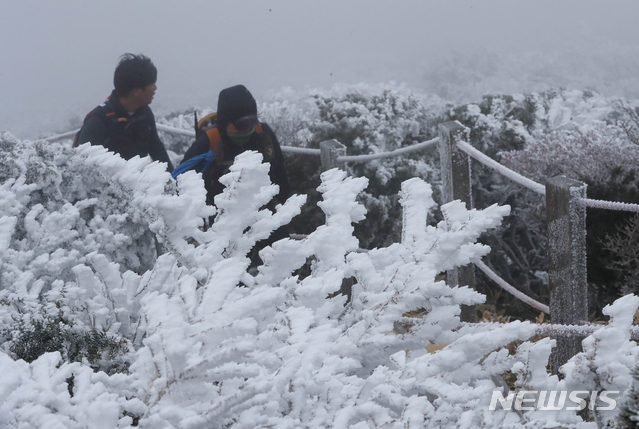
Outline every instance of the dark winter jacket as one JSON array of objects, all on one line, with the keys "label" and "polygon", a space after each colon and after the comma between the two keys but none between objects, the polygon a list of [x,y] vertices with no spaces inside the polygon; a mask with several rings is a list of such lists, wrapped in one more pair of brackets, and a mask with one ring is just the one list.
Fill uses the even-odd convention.
[{"label": "dark winter jacket", "polygon": [[114,90],[110,97],[101,105],[97,107],[88,114],[79,133],[76,145],[89,142],[93,145],[100,145],[128,160],[137,155],[141,157],[150,156],[153,160],[167,163],[167,168],[170,173],[173,167],[166,150],[157,132],[154,116],[149,106],[141,107],[132,114],[128,113],[120,103]]},{"label": "dark winter jacket", "polygon": [[[271,163],[269,174],[272,183],[279,185],[279,192],[274,199],[279,203],[284,203],[290,195],[290,186],[285,168],[284,161],[280,145],[272,129],[265,123],[261,123],[262,132],[253,134],[249,142],[241,146],[231,143],[225,131],[220,130],[221,141],[217,148],[212,164],[208,166],[203,174],[207,195],[207,204],[213,205],[214,197],[222,192],[224,187],[219,181],[220,177],[228,172],[236,156],[247,150],[253,150],[262,154],[265,162]],[[208,134],[202,134],[192,145],[185,154],[181,164],[194,157],[208,152],[211,148]],[[193,168],[200,173],[206,164],[202,163]]]}]

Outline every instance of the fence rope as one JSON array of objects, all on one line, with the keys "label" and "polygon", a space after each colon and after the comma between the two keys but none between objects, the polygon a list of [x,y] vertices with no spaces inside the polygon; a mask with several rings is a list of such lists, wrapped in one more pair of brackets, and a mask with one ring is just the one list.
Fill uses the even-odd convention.
[{"label": "fence rope", "polygon": [[635,204],[619,202],[615,202],[599,200],[583,198],[578,200],[578,203],[586,207],[602,209],[622,211],[639,212],[639,204]]},{"label": "fence rope", "polygon": [[[589,323],[582,325],[543,324],[530,323],[535,327],[535,335],[543,336],[560,337],[564,338],[569,337],[577,337],[581,338],[589,336],[598,330],[607,327],[607,325]],[[476,323],[466,322],[462,322],[458,327],[499,328],[506,324],[495,322],[480,322]],[[407,326],[417,326],[421,324],[421,319],[417,317],[402,317],[396,323]],[[629,329],[631,339],[635,340],[639,340],[639,326],[635,325],[631,325]]]},{"label": "fence rope", "polygon": [[[543,324],[532,324],[535,328],[535,334],[541,336],[564,337],[580,337],[582,338],[592,334],[598,330],[606,327],[608,325],[603,325],[591,323],[587,323],[582,325]],[[631,325],[629,330],[631,335],[631,339],[635,340],[639,339],[639,326]],[[463,323],[463,325],[470,326],[494,325],[497,326],[501,325],[500,323],[490,322],[480,322],[478,323]]]},{"label": "fence rope", "polygon": [[548,306],[541,303],[523,293],[508,283],[500,277],[486,265],[482,261],[478,261],[474,264],[491,279],[501,287],[508,292],[520,300],[545,313],[550,315],[550,311]]},{"label": "fence rope", "polygon": [[[570,337],[585,337],[606,326],[604,325],[593,324],[577,325],[542,324],[536,326],[536,335]],[[639,339],[639,326],[632,325],[629,330],[631,335],[631,339],[635,340]]]},{"label": "fence rope", "polygon": [[75,135],[79,130],[80,129],[72,131],[71,131],[45,138],[36,140],[33,142],[37,143],[44,142],[44,141],[53,142],[66,139],[73,138]]},{"label": "fence rope", "polygon": [[509,178],[515,182],[536,192],[542,195],[546,194],[545,186],[525,177],[518,173],[504,166],[481,152],[473,147],[467,142],[460,141],[456,143],[458,148],[483,164],[493,169],[504,176]]},{"label": "fence rope", "polygon": [[319,149],[307,148],[298,147],[286,146],[281,146],[281,148],[282,152],[289,153],[293,153],[309,155],[313,155],[320,156],[321,154],[321,150]]},{"label": "fence rope", "polygon": [[392,151],[365,155],[352,155],[338,156],[336,159],[337,162],[366,162],[377,159],[398,156],[415,151],[422,150],[439,142],[439,137],[413,145]]},{"label": "fence rope", "polygon": [[158,131],[161,131],[166,132],[172,134],[185,136],[190,137],[195,137],[195,131],[193,130],[185,129],[181,129],[169,126],[162,124],[156,123],[156,127]]}]

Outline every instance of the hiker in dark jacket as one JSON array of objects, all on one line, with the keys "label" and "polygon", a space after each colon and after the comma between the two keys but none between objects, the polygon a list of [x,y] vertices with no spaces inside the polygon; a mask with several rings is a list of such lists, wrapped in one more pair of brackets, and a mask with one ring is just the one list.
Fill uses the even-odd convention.
[{"label": "hiker in dark jacket", "polygon": [[[216,126],[199,136],[185,154],[183,160],[173,173],[174,177],[189,169],[193,169],[198,172],[203,172],[203,177],[207,191],[207,204],[213,205],[215,196],[221,193],[225,187],[219,182],[220,177],[228,172],[236,156],[247,150],[253,150],[262,154],[265,162],[271,163],[269,174],[272,183],[279,185],[279,192],[275,198],[275,203],[284,203],[290,195],[290,187],[279,142],[271,128],[258,120],[256,101],[246,87],[239,85],[222,90],[219,95]],[[269,206],[272,210],[275,205],[273,200]],[[196,161],[194,165],[189,164],[188,160]],[[209,159],[205,159],[208,153]]]},{"label": "hiker in dark jacket", "polygon": [[100,145],[128,160],[136,156],[144,157],[149,155],[154,161],[165,162],[169,172],[173,171],[173,167],[163,143],[158,136],[154,116],[149,106],[153,99],[156,89],[157,70],[149,58],[142,55],[125,54],[121,58],[114,74],[114,90],[104,103],[94,109],[87,115],[74,143],[74,147],[80,144],[89,142],[93,145]]},{"label": "hiker in dark jacket", "polygon": [[[269,175],[272,183],[279,185],[279,192],[267,206],[273,212],[277,203],[284,203],[290,195],[290,187],[279,142],[271,128],[258,120],[256,101],[246,87],[239,85],[221,90],[218,99],[217,116],[215,126],[208,129],[196,139],[172,174],[173,178],[190,169],[201,172],[207,192],[207,204],[214,205],[214,197],[223,192],[224,187],[219,181],[220,177],[227,173],[237,155],[247,150],[253,150],[262,154],[264,162],[270,163]],[[262,263],[257,252],[264,247],[289,236],[288,227],[282,226],[271,234],[270,238],[258,242],[251,252],[250,258],[254,267]],[[214,219],[209,219],[210,224]]]}]

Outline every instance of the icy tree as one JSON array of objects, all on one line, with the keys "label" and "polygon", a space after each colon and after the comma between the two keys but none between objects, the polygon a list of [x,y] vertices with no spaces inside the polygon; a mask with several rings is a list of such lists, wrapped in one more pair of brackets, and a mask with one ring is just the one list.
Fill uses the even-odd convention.
[{"label": "icy tree", "polygon": [[124,361],[112,368],[114,355],[123,355],[140,336],[137,329],[140,289],[156,287],[158,276],[165,280],[172,272],[160,272],[155,266],[156,248],[178,246],[173,252],[180,258],[188,257],[185,240],[177,242],[175,236],[187,231],[197,236],[203,217],[213,212],[205,204],[205,192],[197,181],[198,189],[188,195],[175,195],[175,186],[163,165],[139,158],[127,162],[99,147],[83,146],[75,150],[59,144],[20,142],[4,134],[1,147],[4,159],[0,189],[0,316],[3,349],[30,361],[47,351],[60,351],[65,360],[78,361],[86,358],[94,365],[106,370],[121,370]]},{"label": "icy tree", "polygon": [[[320,206],[326,221],[302,240],[283,239],[259,252],[263,262],[256,275],[248,273],[250,248],[300,213],[305,197],[295,195],[273,212],[263,207],[278,191],[258,153],[244,152],[221,180],[227,187],[215,200],[216,209],[205,206],[205,191],[199,175],[189,171],[172,183],[163,166],[146,159],[125,160],[98,147],[85,146],[67,153],[66,163],[81,165],[97,176],[110,178],[106,193],[119,188],[122,206],[108,208],[139,218],[166,251],[142,274],[120,264],[109,249],[91,248],[59,260],[54,250],[21,249],[16,225],[28,217],[31,192],[40,185],[9,179],[1,196],[14,211],[0,216],[3,271],[19,273],[15,278],[2,277],[1,329],[11,332],[39,314],[62,313],[70,332],[99,332],[126,343],[129,353],[116,357],[124,363],[113,371],[106,352],[91,369],[86,355],[74,362],[58,353],[46,353],[28,363],[0,351],[0,379],[0,424],[9,427],[34,428],[50,421],[66,427],[208,428],[213,427],[353,427],[357,428],[454,427],[594,427],[572,412],[519,411],[515,409],[488,410],[493,390],[504,389],[503,373],[514,372],[520,390],[565,387],[621,388],[637,353],[628,339],[629,315],[636,310],[637,298],[629,297],[610,309],[611,326],[585,340],[584,352],[565,365],[566,380],[559,382],[545,370],[553,341],[524,342],[513,355],[506,346],[534,335],[534,327],[528,323],[463,325],[459,321],[460,306],[481,303],[486,297],[466,287],[451,287],[436,277],[442,272],[478,260],[490,250],[476,240],[485,230],[497,227],[510,208],[494,205],[482,210],[468,210],[457,201],[441,206],[442,221],[428,226],[427,215],[435,206],[430,185],[417,178],[403,182],[399,199],[403,214],[402,241],[361,254],[353,225],[364,220],[366,211],[357,198],[368,182],[335,169],[322,174]],[[65,262],[68,272],[36,271],[36,259]],[[78,216],[48,204],[46,214],[57,216],[56,225],[66,225]],[[17,165],[36,145],[12,140]],[[39,243],[52,241],[63,228],[41,230]],[[201,230],[203,219],[215,214],[215,221],[207,231]],[[353,284],[350,298],[339,293],[345,281]],[[298,269],[311,260],[310,274],[301,277]],[[18,339],[10,336],[2,340],[6,352]],[[404,314],[421,308],[421,318],[404,318]],[[92,230],[76,223],[80,232],[91,238]],[[425,347],[431,344],[443,349],[430,354]],[[597,418],[604,423],[615,417],[610,413]],[[406,328],[401,335],[394,332],[398,323]]]},{"label": "icy tree", "polygon": [[[353,237],[353,223],[362,220],[365,212],[355,197],[366,186],[366,179],[346,177],[345,173],[335,169],[322,174],[322,207],[327,222],[302,241],[283,240],[260,252],[264,262],[255,278],[246,275],[247,253],[255,241],[290,219],[293,208],[298,211],[302,200],[290,200],[274,214],[258,209],[277,191],[263,186],[268,172],[259,162],[259,155],[247,154],[238,157],[233,171],[224,180],[230,186],[215,201],[221,211],[200,248],[208,271],[199,275],[200,282],[189,273],[180,278],[172,291],[151,293],[142,300],[146,337],[131,370],[137,379],[138,394],[150,408],[140,421],[142,426],[163,427],[186,425],[205,428],[214,423],[221,426],[248,427],[278,425],[289,427],[350,427],[372,423],[394,426],[424,419],[423,412],[429,408],[428,396],[417,396],[424,386],[401,387],[401,373],[389,369],[389,356],[414,349],[407,357],[393,359],[405,366],[428,365],[423,346],[429,342],[447,343],[466,336],[466,344],[451,348],[454,355],[474,343],[465,331],[453,332],[459,325],[459,305],[481,302],[484,297],[466,288],[451,288],[435,280],[436,274],[484,255],[489,249],[473,243],[481,232],[496,225],[508,209],[494,206],[484,211],[468,211],[458,202],[443,208],[447,219],[436,227],[427,227],[425,215],[433,204],[430,187],[417,179],[406,183],[401,198],[406,211],[405,242],[364,254],[355,252],[359,244]],[[468,356],[459,357],[470,362],[456,377],[472,381],[472,369],[482,368],[491,377],[508,367],[479,362],[488,352],[533,331],[515,324]],[[393,325],[405,313],[420,307],[427,310],[429,315],[406,335],[392,335]],[[348,277],[356,278],[349,304],[344,295],[334,295]],[[302,279],[293,274],[311,256],[315,257],[310,275]],[[385,388],[395,383],[396,393]],[[442,369],[433,365],[433,375]]]}]

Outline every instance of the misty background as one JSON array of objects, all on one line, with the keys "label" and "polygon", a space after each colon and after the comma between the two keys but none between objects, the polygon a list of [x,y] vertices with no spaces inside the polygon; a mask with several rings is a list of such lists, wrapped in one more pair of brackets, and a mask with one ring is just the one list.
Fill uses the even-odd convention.
[{"label": "misty background", "polygon": [[77,128],[85,115],[111,93],[114,68],[123,52],[142,53],[150,57],[158,68],[158,88],[152,107],[156,115],[193,107],[215,107],[220,89],[243,82],[259,100],[282,88],[327,88],[337,83],[405,82],[413,91],[434,94],[452,102],[478,101],[483,94],[527,92],[563,87],[594,90],[610,97],[639,98],[639,3],[635,0],[489,1],[339,0],[307,1],[298,0],[174,1],[84,1],[0,0],[0,128],[20,138],[31,139]]}]

